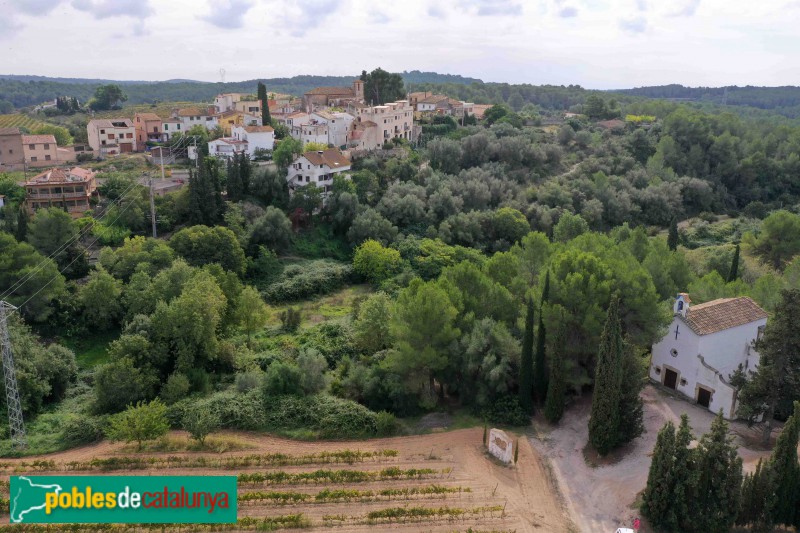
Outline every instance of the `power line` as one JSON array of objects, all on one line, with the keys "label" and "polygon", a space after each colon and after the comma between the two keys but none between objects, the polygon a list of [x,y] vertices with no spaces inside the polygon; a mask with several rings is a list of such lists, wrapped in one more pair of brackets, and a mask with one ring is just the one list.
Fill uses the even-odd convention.
[{"label": "power line", "polygon": [[[0,299],[6,298],[19,288],[48,264],[48,260],[53,260],[70,246],[86,235],[92,227],[90,223],[74,236],[66,241],[48,256],[44,259],[31,271],[21,278],[1,295]],[[121,203],[133,190],[139,184],[135,182],[130,186],[116,199],[109,205],[109,208],[113,206],[115,202]],[[107,209],[105,213],[95,221],[102,222],[111,210]]]}]

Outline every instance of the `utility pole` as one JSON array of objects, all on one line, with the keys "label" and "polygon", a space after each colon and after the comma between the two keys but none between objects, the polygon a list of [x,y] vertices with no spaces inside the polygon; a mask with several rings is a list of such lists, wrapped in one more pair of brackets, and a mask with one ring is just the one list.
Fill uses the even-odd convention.
[{"label": "utility pole", "polygon": [[153,179],[151,174],[149,181],[149,191],[150,213],[151,221],[153,238],[157,238],[156,221],[155,207],[154,200],[154,194]]},{"label": "utility pole", "polygon": [[18,308],[4,301],[0,301],[0,342],[2,342],[2,363],[5,380],[6,397],[11,439],[15,447],[24,449],[27,445],[26,436],[20,399],[17,383],[8,325],[8,316]]}]

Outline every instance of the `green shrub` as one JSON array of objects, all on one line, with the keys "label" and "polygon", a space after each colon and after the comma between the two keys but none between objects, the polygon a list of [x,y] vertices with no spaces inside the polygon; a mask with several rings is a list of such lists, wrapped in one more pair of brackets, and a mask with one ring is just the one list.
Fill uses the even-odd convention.
[{"label": "green shrub", "polygon": [[398,423],[395,415],[386,411],[382,411],[376,414],[376,434],[379,436],[391,436],[397,433],[398,427]]},{"label": "green shrub", "polygon": [[265,397],[279,396],[284,395],[298,395],[303,393],[303,389],[301,383],[301,374],[300,370],[296,365],[277,361],[270,365],[266,372],[264,379],[264,393]]},{"label": "green shrub", "polygon": [[216,393],[198,402],[198,408],[218,413],[222,428],[246,430],[264,429],[264,404],[262,390],[254,389],[244,393],[237,393],[231,390]]},{"label": "green shrub", "polygon": [[264,373],[257,371],[248,371],[250,372],[238,373],[235,376],[235,384],[237,392],[244,393],[257,388],[261,385],[264,378]]},{"label": "green shrub", "polygon": [[302,316],[300,310],[292,307],[290,307],[280,313],[279,316],[283,329],[288,332],[295,332],[299,327],[302,320]]},{"label": "green shrub", "polygon": [[277,281],[269,286],[263,293],[266,300],[271,303],[280,303],[301,300],[317,295],[327,294],[338,290],[352,279],[352,266],[328,260],[316,260],[305,263],[287,266]]},{"label": "green shrub", "polygon": [[269,409],[265,413],[267,429],[287,430],[305,428],[317,431],[322,438],[352,438],[377,435],[377,414],[357,403],[349,400],[344,400],[323,394],[306,397],[284,396],[270,399]]},{"label": "green shrub", "polygon": [[102,439],[104,435],[103,428],[103,418],[84,415],[70,415],[64,420],[63,425],[62,440],[69,446],[77,446],[96,442]]},{"label": "green shrub", "polygon": [[486,419],[496,424],[511,426],[525,426],[530,424],[530,417],[521,406],[517,397],[506,396],[495,400],[483,413]]},{"label": "green shrub", "polygon": [[203,444],[207,435],[218,429],[221,423],[218,413],[209,409],[205,409],[203,405],[198,404],[185,411],[182,423],[183,429],[189,432],[190,436],[201,444]]},{"label": "green shrub", "polygon": [[190,383],[188,378],[182,373],[174,373],[169,376],[166,382],[162,387],[159,395],[164,402],[168,405],[173,404],[185,397],[188,393],[190,388]]}]

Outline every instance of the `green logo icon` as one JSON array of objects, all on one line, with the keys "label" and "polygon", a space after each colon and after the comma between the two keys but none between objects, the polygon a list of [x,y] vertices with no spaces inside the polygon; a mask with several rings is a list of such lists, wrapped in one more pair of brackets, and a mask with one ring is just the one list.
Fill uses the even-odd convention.
[{"label": "green logo icon", "polygon": [[235,523],[237,519],[237,482],[235,476],[11,476],[9,497],[10,523]]}]

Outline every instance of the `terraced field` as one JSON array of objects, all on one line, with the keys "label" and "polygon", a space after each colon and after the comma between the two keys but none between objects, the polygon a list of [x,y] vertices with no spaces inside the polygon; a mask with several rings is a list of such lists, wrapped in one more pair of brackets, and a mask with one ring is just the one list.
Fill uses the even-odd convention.
[{"label": "terraced field", "polygon": [[17,113],[15,114],[0,114],[0,128],[12,127],[27,128],[29,131],[41,126],[46,125],[46,123],[21,113]]},{"label": "terraced field", "polygon": [[154,105],[150,104],[143,104],[126,106],[119,110],[105,111],[97,112],[94,118],[133,118],[136,113],[155,113],[163,119],[170,117],[172,110],[176,108],[195,107],[203,105],[196,102],[165,102]]},{"label": "terraced field", "polygon": [[[191,531],[264,531],[298,529],[350,532],[374,530],[449,532],[564,532],[574,530],[549,475],[525,437],[520,439],[519,462],[514,467],[502,466],[483,455],[481,428],[442,433],[358,442],[297,442],[255,434],[235,433],[235,438],[248,444],[248,451],[223,453],[121,454],[122,445],[105,443],[37,459],[9,460],[0,464],[0,473],[78,475],[85,474],[238,475],[238,524],[191,526]],[[122,526],[92,526],[86,526],[85,531],[128,531]],[[0,483],[0,502],[7,514],[8,482]],[[157,531],[188,531],[187,526],[157,526]],[[13,531],[15,526],[4,526],[0,531]],[[57,531],[45,527],[36,531]]]}]

